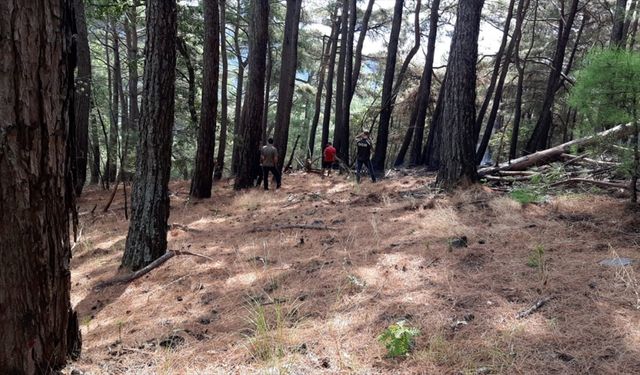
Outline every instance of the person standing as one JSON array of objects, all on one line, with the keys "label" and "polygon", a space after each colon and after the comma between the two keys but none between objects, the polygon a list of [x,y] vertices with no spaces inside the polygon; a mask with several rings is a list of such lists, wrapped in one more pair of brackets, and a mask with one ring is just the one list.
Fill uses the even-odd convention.
[{"label": "person standing", "polygon": [[322,171],[322,177],[324,177],[325,168],[327,171],[327,176],[330,176],[332,170],[336,162],[336,154],[337,152],[330,142],[328,142],[323,152]]},{"label": "person standing", "polygon": [[363,164],[367,168],[373,182],[375,183],[376,179],[370,158],[372,152],[373,146],[372,142],[369,137],[369,131],[365,131],[356,137],[357,154],[356,167],[356,182],[359,183],[360,181],[360,174]]},{"label": "person standing", "polygon": [[281,188],[281,176],[277,168],[278,152],[277,148],[273,145],[274,141],[272,137],[268,139],[268,144],[261,148],[261,158],[260,158],[262,167],[263,177],[264,190],[268,190],[268,182],[269,172],[271,172],[274,176],[277,184],[276,188]]}]

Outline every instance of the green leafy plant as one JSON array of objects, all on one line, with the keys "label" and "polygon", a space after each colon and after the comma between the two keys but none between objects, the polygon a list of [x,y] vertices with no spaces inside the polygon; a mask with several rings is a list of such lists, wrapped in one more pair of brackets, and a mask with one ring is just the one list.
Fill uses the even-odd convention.
[{"label": "green leafy plant", "polygon": [[548,276],[544,246],[538,244],[530,253],[526,264],[530,267],[537,269],[543,285],[547,283]]},{"label": "green leafy plant", "polygon": [[406,321],[400,321],[391,325],[378,336],[378,341],[384,344],[388,352],[388,356],[391,357],[405,356],[413,348],[414,342],[414,338],[420,335],[420,331],[416,328],[405,325]]}]

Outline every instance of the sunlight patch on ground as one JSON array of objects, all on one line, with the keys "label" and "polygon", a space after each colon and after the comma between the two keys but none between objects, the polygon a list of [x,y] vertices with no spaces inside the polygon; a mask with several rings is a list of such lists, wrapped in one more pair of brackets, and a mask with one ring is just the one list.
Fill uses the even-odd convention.
[{"label": "sunlight patch on ground", "polygon": [[249,286],[259,278],[256,272],[249,272],[247,273],[239,274],[230,278],[226,280],[225,284],[229,286]]},{"label": "sunlight patch on ground", "polygon": [[116,243],[124,239],[126,239],[126,235],[122,235],[120,236],[116,236],[106,241],[96,244],[94,248],[99,248],[108,249]]}]

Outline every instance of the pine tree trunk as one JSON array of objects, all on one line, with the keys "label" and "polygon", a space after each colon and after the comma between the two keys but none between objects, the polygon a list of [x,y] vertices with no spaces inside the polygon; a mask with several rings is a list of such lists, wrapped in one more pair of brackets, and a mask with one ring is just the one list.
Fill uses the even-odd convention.
[{"label": "pine tree trunk", "polygon": [[246,61],[243,61],[241,48],[239,43],[240,33],[240,24],[241,20],[240,16],[242,3],[241,0],[237,0],[236,12],[238,15],[236,18],[234,28],[234,51],[237,61],[237,72],[236,95],[234,115],[233,144],[232,153],[231,172],[235,175],[238,170],[240,144],[239,135],[241,132],[241,119],[242,103],[244,83],[244,73]]},{"label": "pine tree trunk", "polygon": [[131,196],[131,217],[122,266],[135,271],[149,264],[166,252],[167,241],[166,237],[170,203],[168,193],[168,184],[170,176],[175,84],[177,9],[175,0],[148,0],[146,12],[146,30],[147,40],[145,50],[145,65],[143,77],[143,90],[137,151],[136,172],[133,181]]},{"label": "pine tree trunk", "polygon": [[571,8],[568,15],[561,15],[558,39],[552,63],[552,66],[547,83],[547,87],[541,112],[533,132],[525,148],[525,153],[532,153],[538,150],[546,149],[552,121],[552,109],[555,98],[556,88],[561,77],[565,54],[571,32],[571,30],[578,8],[579,0],[572,0]]},{"label": "pine tree trunk", "polygon": [[73,1],[25,1],[5,0],[0,3],[0,29],[5,33],[0,40],[2,59],[0,66],[0,142],[0,235],[2,246],[0,261],[0,331],[3,337],[0,341],[0,371],[4,374],[53,374],[66,365],[68,355],[75,359],[79,355],[80,345],[77,316],[72,310],[70,300],[70,271],[69,214],[74,208],[74,188],[71,170],[75,148],[75,137],[73,92],[75,60],[72,39],[75,27],[73,16]]},{"label": "pine tree trunk", "polygon": [[396,0],[394,10],[391,32],[389,40],[383,84],[381,102],[380,120],[377,135],[374,155],[372,161],[373,169],[378,172],[384,172],[389,133],[389,125],[393,108],[393,81],[397,56],[398,42],[402,20],[402,13],[404,0]]},{"label": "pine tree trunk", "polygon": [[[478,147],[476,154],[476,163],[480,164],[487,149],[498,116],[498,112],[502,99],[503,91],[511,60],[520,43],[522,28],[528,5],[529,0],[519,0],[518,7],[516,13],[516,22],[514,31],[504,56],[504,62],[502,65],[499,78],[495,89],[495,93],[484,134]],[[478,124],[476,121],[476,131]],[[508,29],[504,29],[508,32]]]},{"label": "pine tree trunk", "polygon": [[344,92],[342,98],[342,108],[336,108],[337,113],[341,114],[340,138],[343,146],[342,160],[349,160],[350,132],[350,111],[353,93],[355,93],[354,82],[352,78],[354,67],[353,54],[354,56],[354,36],[356,23],[357,9],[356,0],[349,0],[349,9],[347,29],[344,81]]},{"label": "pine tree trunk", "polygon": [[440,140],[440,167],[437,179],[437,184],[447,190],[472,183],[478,180],[475,162],[475,153],[474,134],[475,130],[476,68],[479,29],[481,12],[484,0],[460,0],[458,7],[457,20],[453,36],[447,70],[442,118],[442,128]]},{"label": "pine tree trunk", "polygon": [[219,45],[220,37],[218,0],[203,0],[205,31],[203,65],[204,65],[200,123],[198,131],[198,138],[194,173],[192,181],[190,195],[197,198],[210,198],[211,194],[215,156],[214,152],[216,123],[219,68]]},{"label": "pine tree trunk", "polygon": [[262,119],[261,124],[262,134],[261,139],[261,143],[266,144],[268,138],[268,134],[271,134],[273,125],[269,125],[268,122],[270,101],[271,81],[273,70],[273,52],[271,46],[271,36],[268,32],[267,47],[267,52],[265,84],[265,89],[263,111],[261,118]]},{"label": "pine tree trunk", "polygon": [[92,151],[91,176],[90,184],[98,184],[100,177],[100,148],[99,131],[98,126],[95,119],[95,116],[91,116],[91,147]]},{"label": "pine tree trunk", "polygon": [[627,0],[616,0],[616,4],[614,9],[613,18],[613,24],[611,33],[610,44],[613,47],[624,47],[624,42],[625,38],[624,29]]},{"label": "pine tree trunk", "polygon": [[343,121],[344,115],[343,111],[344,105],[344,87],[345,69],[347,49],[348,27],[349,0],[342,0],[341,28],[340,26],[341,35],[339,44],[340,48],[338,59],[337,74],[336,78],[335,107],[334,147],[337,149],[337,156],[341,159],[348,162],[349,146],[344,138],[343,125]]},{"label": "pine tree trunk", "polygon": [[185,40],[180,35],[176,41],[177,50],[181,55],[187,70],[187,80],[188,88],[187,105],[192,126],[197,127],[199,123],[195,101],[197,88],[195,73],[195,68],[193,65],[190,52]]},{"label": "pine tree trunk", "polygon": [[72,164],[72,168],[74,171],[74,186],[76,195],[81,195],[86,179],[87,164],[88,158],[89,117],[91,106],[91,63],[87,29],[85,13],[83,0],[73,0],[76,20],[76,28],[77,32],[76,45],[77,69],[75,83],[74,101],[75,107],[74,111],[76,128],[76,158]]},{"label": "pine tree trunk", "polygon": [[[475,128],[475,141],[477,142],[487,110],[493,96],[497,81],[500,73],[500,69],[503,63],[503,59],[508,40],[511,21],[513,17],[513,12],[515,5],[515,0],[510,0],[504,27],[503,30],[501,42],[498,52],[496,53],[494,65],[489,85],[486,92],[485,96],[476,119]],[[509,62],[509,56],[507,55],[504,59],[505,64]]]},{"label": "pine tree trunk", "polygon": [[219,0],[220,12],[220,46],[222,65],[221,92],[221,103],[220,130],[218,151],[216,161],[214,168],[214,180],[220,180],[223,176],[226,147],[228,123],[228,65],[226,39],[226,0]]},{"label": "pine tree trunk", "polygon": [[[139,73],[138,72],[138,39],[137,26],[138,28],[137,0],[136,0],[129,9],[125,21],[126,42],[128,62],[128,88],[129,110],[129,125],[127,131],[127,145],[133,145],[137,144],[137,133],[139,121],[138,88]],[[127,150],[125,157],[128,161],[124,168],[129,173],[124,180],[131,180],[131,170],[135,168],[135,147],[131,151]]]},{"label": "pine tree trunk", "polygon": [[236,190],[252,187],[255,178],[259,172],[259,148],[262,134],[261,123],[262,112],[264,103],[264,93],[269,14],[269,3],[262,0],[252,0],[250,10],[249,36],[250,40],[249,49],[249,67],[248,84],[241,116],[238,137],[238,169],[234,186]]},{"label": "pine tree trunk", "polygon": [[329,141],[329,134],[331,119],[331,113],[333,94],[333,87],[335,67],[338,43],[338,36],[341,30],[341,18],[336,17],[336,21],[332,29],[331,40],[332,46],[331,44],[326,85],[325,106],[324,110],[321,137],[321,150]]},{"label": "pine tree trunk", "polygon": [[281,61],[279,90],[275,121],[274,144],[279,152],[278,164],[277,166],[281,171],[284,165],[288,142],[289,129],[297,66],[298,33],[301,9],[301,0],[287,0]]},{"label": "pine tree trunk", "polygon": [[415,104],[412,110],[408,129],[395,162],[397,166],[404,164],[405,155],[411,144],[409,164],[412,166],[419,165],[422,158],[422,150],[426,115],[431,95],[431,88],[433,63],[435,54],[435,47],[437,35],[437,26],[439,18],[439,10],[440,0],[432,0],[431,5],[428,42],[427,51],[424,68],[422,73]]},{"label": "pine tree trunk", "polygon": [[332,44],[331,37],[327,42],[323,36],[323,44],[321,61],[318,76],[318,84],[315,97],[314,113],[312,119],[311,127],[307,144],[306,154],[308,159],[312,159],[315,146],[315,142],[318,124],[321,110],[322,96],[325,80],[325,76],[328,60],[328,52],[330,49]]},{"label": "pine tree trunk", "polygon": [[364,45],[368,28],[369,21],[372,13],[372,10],[375,0],[369,0],[367,7],[363,15],[360,27],[358,40],[355,51],[354,56],[354,61],[353,70],[351,78],[351,86],[350,84],[351,91],[348,93],[349,97],[348,101],[351,102],[355,92],[360,73],[362,56],[362,52]]},{"label": "pine tree trunk", "polygon": [[431,121],[427,141],[422,152],[422,157],[421,164],[425,164],[425,165],[429,171],[438,171],[440,167],[439,152],[440,146],[438,140],[440,139],[442,116],[445,95],[446,73],[445,73],[438,96],[438,97],[434,111],[431,117]]}]

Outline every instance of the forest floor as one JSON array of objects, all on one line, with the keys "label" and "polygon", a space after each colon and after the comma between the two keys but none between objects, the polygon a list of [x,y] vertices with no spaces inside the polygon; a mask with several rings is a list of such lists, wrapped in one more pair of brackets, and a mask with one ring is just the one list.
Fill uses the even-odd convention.
[{"label": "forest floor", "polygon": [[[319,175],[298,173],[284,176],[282,190],[265,192],[258,189],[236,193],[228,180],[215,185],[212,199],[193,200],[188,197],[189,182],[171,182],[171,229],[168,235],[168,249],[188,250],[206,257],[178,255],[133,282],[99,288],[100,283],[116,277],[127,232],[121,193],[107,213],[101,212],[111,193],[91,186],[79,201],[81,236],[72,253],[72,303],[79,313],[83,340],[82,358],[68,367],[89,374],[219,374],[240,373],[291,374],[340,373],[381,374],[640,374],[640,261],[626,267],[609,267],[598,264],[603,258],[626,257],[640,260],[640,215],[621,199],[590,193],[561,193],[548,197],[545,203],[522,205],[503,192],[481,186],[453,195],[437,194],[428,187],[433,177],[399,176],[374,184],[366,180],[359,186],[339,175],[323,179]],[[387,359],[385,347],[376,339],[386,327],[400,320],[420,330],[412,352],[402,359]],[[551,300],[523,319],[516,315],[545,297]],[[309,224],[329,229],[277,228],[288,224]],[[467,238],[468,246],[457,247],[462,236]]]}]

